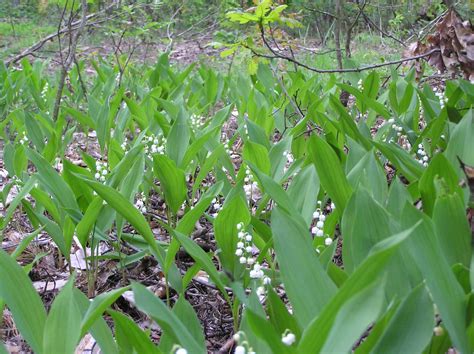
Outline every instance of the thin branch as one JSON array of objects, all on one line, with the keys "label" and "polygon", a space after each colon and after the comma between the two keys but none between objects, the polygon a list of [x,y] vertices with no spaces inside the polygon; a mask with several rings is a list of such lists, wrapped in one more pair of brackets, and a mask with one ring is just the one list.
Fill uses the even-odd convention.
[{"label": "thin branch", "polygon": [[54,122],[57,120],[59,113],[63,90],[66,78],[68,74],[69,69],[71,65],[74,60],[77,46],[78,40],[85,26],[87,14],[87,0],[81,0],[82,13],[82,17],[81,22],[76,32],[70,32],[70,45],[68,53],[66,60],[63,64],[61,72],[57,91],[54,105],[52,118]]},{"label": "thin branch", "polygon": [[404,42],[391,34],[387,32],[386,32],[381,28],[374,22],[363,12],[362,15],[364,18],[364,19],[369,26],[371,26],[381,33],[384,36],[392,39],[400,44],[405,47],[406,45]]},{"label": "thin branch", "polygon": [[[83,20],[84,19],[80,19],[71,23],[70,26],[65,26],[60,30],[50,34],[45,37],[39,41],[27,48],[17,55],[5,61],[4,64],[8,66],[15,63],[24,58],[41,49],[47,42],[52,41],[57,37],[59,38],[63,34],[68,33],[73,30],[77,30],[80,26]],[[87,22],[88,21],[103,14],[108,10],[112,8],[115,5],[111,5],[102,11],[94,13],[86,16],[86,23],[85,26],[89,27],[94,26],[102,22],[110,20],[110,18],[107,18],[93,22]]]},{"label": "thin branch", "polygon": [[337,17],[336,15],[326,11],[321,10],[314,8],[310,8],[303,6],[306,10],[313,12],[319,13],[333,18],[336,19]]},{"label": "thin branch", "polygon": [[312,67],[297,60],[291,57],[283,55],[273,49],[269,44],[265,36],[263,25],[259,24],[262,41],[267,48],[273,55],[269,55],[261,54],[252,49],[252,51],[255,55],[266,58],[271,59],[282,59],[295,64],[308,70],[318,73],[347,73],[360,72],[374,69],[403,63],[428,57],[435,53],[440,52],[440,49],[436,48],[422,54],[410,57],[392,61],[382,63],[374,64],[362,67],[342,69],[321,69]]},{"label": "thin branch", "polygon": [[352,32],[354,28],[358,22],[359,19],[369,1],[370,0],[365,0],[362,6],[359,6],[359,11],[356,16],[356,17],[347,30],[345,47],[346,51],[346,55],[347,57],[351,57],[350,43],[351,41]]}]

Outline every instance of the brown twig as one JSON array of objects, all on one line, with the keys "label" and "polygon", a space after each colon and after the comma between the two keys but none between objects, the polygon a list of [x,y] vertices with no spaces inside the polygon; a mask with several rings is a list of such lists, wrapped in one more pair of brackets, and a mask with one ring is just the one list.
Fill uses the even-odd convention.
[{"label": "brown twig", "polygon": [[321,69],[310,66],[291,57],[281,54],[271,47],[266,38],[264,31],[263,25],[261,24],[259,25],[262,40],[265,46],[273,55],[269,55],[261,54],[252,49],[252,54],[262,57],[270,59],[280,59],[288,61],[313,72],[320,73],[349,73],[360,72],[374,69],[388,66],[400,64],[406,62],[420,59],[428,57],[435,53],[440,52],[441,49],[435,48],[425,53],[418,55],[410,57],[392,61],[381,63],[374,64],[362,67],[342,69]]},{"label": "brown twig", "polygon": [[[29,47],[23,50],[22,52],[11,58],[6,60],[4,63],[7,67],[10,65],[15,63],[37,51],[41,49],[47,42],[52,41],[57,37],[59,38],[62,34],[69,33],[73,30],[77,30],[80,26],[83,20],[81,19],[70,23],[70,26],[66,26],[59,30],[54,32],[35,43]],[[102,11],[94,13],[86,16],[86,21],[85,27],[94,26],[100,23],[106,21],[111,19],[108,18],[92,22],[86,22],[97,17],[113,7],[115,5],[111,5]]]},{"label": "brown twig", "polygon": [[74,60],[77,46],[78,40],[84,28],[86,22],[87,12],[87,0],[81,0],[82,14],[82,18],[78,28],[76,32],[71,32],[70,33],[70,37],[68,54],[66,59],[62,66],[56,96],[53,111],[52,119],[55,121],[57,120],[59,113],[63,90],[66,78],[68,74],[69,69],[71,65]]},{"label": "brown twig", "polygon": [[387,32],[386,32],[374,22],[363,12],[362,15],[364,18],[364,19],[369,26],[371,26],[381,33],[384,36],[388,38],[390,38],[405,47],[406,45],[403,41],[397,38],[391,34]]}]

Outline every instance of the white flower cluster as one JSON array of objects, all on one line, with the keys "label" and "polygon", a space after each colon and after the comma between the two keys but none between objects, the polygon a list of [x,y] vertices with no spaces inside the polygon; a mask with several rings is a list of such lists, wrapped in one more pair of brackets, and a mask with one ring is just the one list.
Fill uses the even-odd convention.
[{"label": "white flower cluster", "polygon": [[426,122],[424,118],[424,110],[421,99],[422,98],[418,97],[419,107],[419,127],[422,131],[426,126]]},{"label": "white flower cluster", "polygon": [[171,352],[175,354],[188,354],[188,351],[184,348],[177,344],[176,343],[173,347]]},{"label": "white flower cluster", "polygon": [[48,82],[46,82],[41,92],[41,96],[43,100],[46,100],[46,97],[48,90],[49,87]]},{"label": "white flower cluster", "polygon": [[440,104],[442,110],[445,106],[447,100],[444,92],[440,90],[439,92],[436,87],[435,89],[434,87],[435,95],[438,97]]},{"label": "white flower cluster", "polygon": [[248,167],[246,167],[245,172],[244,183],[245,181],[244,187],[244,191],[248,200],[252,199],[254,200],[258,199],[254,197],[258,196],[260,191],[259,190],[257,182],[254,181],[254,177],[251,171]]},{"label": "white flower cluster", "polygon": [[429,158],[423,146],[424,145],[420,143],[418,146],[418,151],[417,149],[416,157],[417,161],[425,167],[427,167],[428,166]]},{"label": "white flower cluster", "polygon": [[19,143],[22,145],[24,145],[28,144],[29,139],[28,138],[26,135],[23,135],[21,139],[20,137]]},{"label": "white flower cluster", "polygon": [[127,139],[125,138],[121,145],[122,150],[126,151],[127,149]]},{"label": "white flower cluster", "polygon": [[[318,201],[318,207],[313,214],[313,218],[316,225],[312,227],[311,232],[314,235],[318,237],[324,237],[324,223],[326,219],[326,215],[323,212],[321,208],[321,201]],[[333,241],[331,237],[326,237],[324,241],[325,245],[327,246],[331,245]],[[331,203],[331,211],[335,209],[335,207],[334,203]]]},{"label": "white flower cluster", "polygon": [[215,218],[218,214],[221,209],[222,209],[222,205],[221,201],[216,198],[213,198],[211,202],[212,203],[212,207],[214,211],[211,215]]},{"label": "white flower cluster", "polygon": [[265,289],[264,285],[268,285],[271,283],[271,279],[264,274],[263,267],[253,258],[252,253],[253,247],[252,240],[252,236],[247,232],[243,230],[244,226],[243,222],[237,223],[238,237],[237,248],[234,254],[239,257],[239,261],[241,264],[245,264],[252,267],[249,273],[250,278],[262,281],[262,284],[258,287],[256,291],[258,296],[265,296]]},{"label": "white flower cluster", "polygon": [[399,137],[401,136],[403,131],[403,127],[396,124],[394,118],[390,118],[388,121],[389,124],[391,124],[391,128],[395,130],[397,132],[397,136]]},{"label": "white flower cluster", "polygon": [[243,331],[239,331],[232,336],[234,340],[238,345],[235,347],[234,354],[257,354],[253,351],[253,347],[249,347],[248,342],[247,342],[245,333]]},{"label": "white flower cluster", "polygon": [[294,158],[291,152],[286,150],[283,152],[283,156],[286,157],[286,161],[287,160],[284,167],[284,172],[286,173],[289,168],[294,161]]},{"label": "white flower cluster", "polygon": [[291,346],[296,341],[296,337],[288,328],[282,335],[282,343],[288,346]]},{"label": "white flower cluster", "polygon": [[255,260],[252,256],[252,236],[248,232],[244,231],[244,224],[245,223],[241,222],[237,224],[238,236],[237,248],[234,254],[239,257],[239,262],[242,264],[254,265]]},{"label": "white flower cluster", "polygon": [[363,80],[361,79],[359,79],[357,85],[358,90],[362,91],[363,89]]},{"label": "white flower cluster", "polygon": [[120,73],[117,73],[116,77],[115,78],[116,85],[117,84],[121,83],[120,82]]},{"label": "white flower cluster", "polygon": [[193,130],[197,130],[202,127],[205,123],[203,120],[203,117],[197,116],[193,114],[192,114],[190,118],[191,123],[191,127]]},{"label": "white flower cluster", "polygon": [[167,140],[166,138],[162,137],[161,140],[158,136],[151,135],[146,138],[146,140],[147,144],[145,145],[144,152],[152,159],[152,155],[157,153],[163,155],[165,152],[165,148]]},{"label": "white flower cluster", "polygon": [[107,162],[102,162],[98,160],[97,162],[96,160],[96,168],[95,179],[101,182],[105,182],[106,181],[106,177],[108,173],[108,167]]},{"label": "white flower cluster", "polygon": [[135,207],[143,213],[146,213],[147,209],[146,207],[146,203],[147,199],[143,192],[141,192],[137,198],[135,203]]}]

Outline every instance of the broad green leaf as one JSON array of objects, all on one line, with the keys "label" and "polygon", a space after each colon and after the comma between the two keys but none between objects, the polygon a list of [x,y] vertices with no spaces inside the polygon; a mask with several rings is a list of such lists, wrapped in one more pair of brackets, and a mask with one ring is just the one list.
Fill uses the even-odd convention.
[{"label": "broad green leaf", "polygon": [[[144,216],[122,195],[110,187],[94,181],[83,178],[86,183],[95,190],[97,194],[101,196],[108,204],[128,221],[140,234],[145,240],[149,246],[153,254],[161,265],[164,266],[165,262],[165,250],[157,242]],[[179,290],[181,286],[181,282],[178,270],[175,265],[171,269],[169,275],[171,284],[177,289]]]},{"label": "broad green leaf", "polygon": [[419,179],[423,173],[424,169],[421,165],[417,162],[405,151],[396,145],[392,144],[372,142],[398,170],[411,182]]},{"label": "broad green leaf", "polygon": [[[382,277],[382,280],[375,278],[374,281],[358,292],[353,294],[342,306],[335,317],[334,321],[327,338],[321,351],[322,353],[331,352],[350,352],[356,342],[366,330],[378,317],[381,311],[384,300],[384,287],[385,281]],[[354,320],[348,321],[347,318],[351,318]]]},{"label": "broad green leaf", "polygon": [[249,310],[248,310],[246,314],[247,320],[250,327],[254,335],[258,337],[262,340],[266,342],[271,349],[273,353],[296,353],[295,348],[293,347],[288,347],[283,344],[281,338],[282,333],[277,333],[274,327],[264,318],[260,316]]},{"label": "broad green leaf", "polygon": [[7,253],[0,249],[0,299],[2,299],[11,311],[16,326],[22,334],[22,336],[35,352],[42,353],[43,349],[43,336],[46,317],[46,313],[42,301],[25,272]]},{"label": "broad green leaf", "polygon": [[443,179],[442,184],[448,192],[458,192],[461,197],[463,196],[462,192],[458,184],[458,178],[454,169],[445,156],[441,154],[438,154],[434,156],[429,165],[421,177],[418,184],[423,203],[423,209],[427,214],[432,215],[436,198],[440,191],[437,191],[436,185],[438,179]]},{"label": "broad green leaf", "polygon": [[333,200],[338,209],[342,213],[352,194],[352,189],[347,180],[340,163],[339,159],[334,151],[327,142],[316,136],[313,136],[310,141],[309,148],[311,155],[312,162],[314,163],[322,186]]},{"label": "broad green leaf", "polygon": [[128,288],[126,287],[115,289],[109,292],[102,293],[93,299],[82,319],[80,324],[81,332],[81,337],[86,334],[98,318],[100,318],[110,305],[111,306]]},{"label": "broad green leaf", "polygon": [[372,248],[371,253],[366,259],[346,281],[336,294],[329,299],[328,303],[320,314],[316,316],[305,330],[302,338],[299,344],[298,351],[302,353],[317,353],[321,351],[330,332],[339,310],[345,303],[351,299],[353,295],[369,285],[373,283],[374,279],[380,276],[393,253],[395,252],[399,245],[411,235],[417,225],[380,242]]},{"label": "broad green leaf", "polygon": [[359,186],[364,186],[374,199],[381,204],[385,202],[388,193],[387,182],[385,172],[376,159],[374,151],[369,151],[364,156],[354,167],[348,174],[347,178],[354,190]]},{"label": "broad green leaf", "polygon": [[181,207],[186,198],[187,193],[187,189],[184,171],[178,168],[173,160],[164,155],[156,155],[153,157],[154,163],[154,171],[160,183],[160,185],[164,193],[166,203],[175,215]]},{"label": "broad green leaf", "polygon": [[296,320],[293,315],[289,313],[286,306],[277,294],[270,286],[267,290],[267,298],[266,305],[267,311],[269,318],[276,330],[280,333],[284,333],[285,330],[288,329],[299,339],[301,335],[301,330]]},{"label": "broad green leaf", "polygon": [[74,197],[74,194],[71,189],[61,176],[56,171],[43,157],[33,150],[30,149],[26,151],[29,158],[38,170],[38,177],[41,182],[46,188],[65,209],[73,211],[78,211],[79,207]]},{"label": "broad green leaf", "polygon": [[0,221],[0,229],[4,229],[8,224],[14,213],[16,209],[20,204],[22,200],[26,197],[35,186],[37,182],[36,175],[33,175],[21,189],[12,201],[6,210],[4,217]]},{"label": "broad green leaf", "polygon": [[293,307],[293,311],[298,322],[303,328],[316,316],[322,311],[327,303],[337,291],[336,287],[326,273],[319,261],[315,251],[312,245],[310,233],[301,223],[298,223],[278,207],[272,211],[272,227],[274,242],[274,246],[277,257],[282,279],[284,284],[287,295]]},{"label": "broad green leaf", "polygon": [[244,160],[250,162],[257,167],[259,170],[268,175],[270,172],[271,166],[269,157],[267,149],[263,146],[259,144],[251,142],[252,141],[247,141],[244,146],[243,152],[243,156]]},{"label": "broad green leaf", "polygon": [[[89,330],[90,333],[94,338],[103,352],[106,353],[114,354],[119,352],[111,330],[106,322],[103,317],[99,316],[93,324]],[[79,306],[83,319],[91,304],[89,300],[79,289],[75,288],[74,291],[74,295],[76,300],[76,304]]]},{"label": "broad green leaf", "polygon": [[216,268],[211,259],[194,241],[179,232],[175,231],[172,235],[178,239],[178,240],[183,247],[189,254],[200,266],[206,272],[222,293],[227,300],[229,300],[226,292],[225,287]]},{"label": "broad green leaf", "polygon": [[412,238],[408,241],[407,245],[414,260],[424,277],[433,299],[439,310],[444,323],[452,339],[455,346],[459,351],[467,353],[472,351],[470,347],[466,334],[465,319],[467,308],[463,289],[456,279],[444,256],[436,239],[434,228],[431,220],[414,207],[407,204],[402,215],[402,221],[404,226],[409,225],[415,222],[419,223]]},{"label": "broad green leaf", "polygon": [[220,259],[222,266],[232,274],[234,273],[234,269],[237,261],[236,258],[235,253],[237,242],[237,224],[241,222],[246,226],[250,221],[250,214],[247,205],[240,195],[236,195],[231,201],[225,203],[223,208],[219,213],[214,222],[214,228],[215,238],[218,246],[221,250]]},{"label": "broad green leaf", "polygon": [[343,246],[344,267],[347,272],[352,273],[356,268],[360,264],[366,259],[372,247],[379,242],[391,235],[390,222],[390,217],[387,211],[376,201],[371,197],[365,188],[359,188],[352,196],[342,217],[342,234],[344,239]]},{"label": "broad green leaf", "polygon": [[178,343],[190,353],[206,353],[206,348],[196,340],[185,324],[164,304],[162,300],[158,298],[151,292],[142,285],[137,283],[133,283],[132,287],[134,294],[137,308],[147,314],[155,321],[156,321],[165,332],[172,336],[176,343]]},{"label": "broad green leaf", "polygon": [[178,113],[177,117],[172,126],[168,136],[167,142],[167,146],[166,150],[170,158],[175,162],[177,166],[180,166],[188,148],[189,140],[190,135],[188,126],[186,122],[185,113],[183,109],[181,108]]},{"label": "broad green leaf", "polygon": [[373,350],[374,353],[421,353],[431,339],[434,325],[434,316],[433,305],[429,295],[424,285],[420,285],[412,291],[412,292],[401,304],[397,311],[391,319],[387,327]]},{"label": "broad green leaf", "polygon": [[81,326],[82,314],[74,298],[73,287],[75,278],[73,275],[56,297],[52,305],[44,326],[44,353],[74,353],[81,336]]},{"label": "broad green leaf", "polygon": [[288,196],[293,206],[304,219],[308,228],[312,220],[312,215],[316,208],[317,202],[317,198],[319,191],[319,179],[314,166],[312,165],[308,165],[299,172],[297,176],[293,178],[292,182],[288,188],[287,191]]},{"label": "broad green leaf", "polygon": [[[205,340],[202,326],[193,308],[190,303],[185,300],[184,296],[180,296],[174,305],[172,311],[186,326],[190,333],[199,344],[200,346],[205,347]],[[166,352],[170,352],[172,350],[174,342],[171,335],[168,337],[166,332],[160,337],[160,349]]]},{"label": "broad green leaf", "polygon": [[459,158],[466,164],[470,166],[474,166],[474,110],[471,108],[454,129],[452,133],[446,150],[446,154],[453,166],[457,166],[458,163],[457,158]]},{"label": "broad green leaf", "polygon": [[88,237],[93,228],[102,209],[103,205],[103,199],[99,197],[96,197],[89,206],[84,214],[83,218],[81,220],[77,225],[76,232],[77,237],[79,240],[83,248],[85,249],[87,245]]},{"label": "broad green leaf", "polygon": [[157,354],[162,353],[151,341],[149,337],[132,319],[117,311],[108,310],[108,312],[114,321],[114,326],[118,344],[123,352],[132,353],[143,353]]},{"label": "broad green leaf", "polygon": [[452,194],[450,195],[440,196],[435,202],[433,214],[433,220],[436,234],[440,247],[450,266],[457,263],[461,263],[467,267],[469,267],[472,255],[472,249],[471,245],[472,237],[463,202],[458,194]]}]

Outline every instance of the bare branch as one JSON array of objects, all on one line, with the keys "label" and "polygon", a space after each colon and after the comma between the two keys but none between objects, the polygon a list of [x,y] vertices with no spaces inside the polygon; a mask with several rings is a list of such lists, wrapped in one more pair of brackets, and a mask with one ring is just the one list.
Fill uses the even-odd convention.
[{"label": "bare branch", "polygon": [[440,52],[440,49],[435,48],[425,53],[418,55],[410,57],[397,60],[360,67],[355,68],[339,69],[321,69],[310,66],[291,57],[283,55],[271,47],[266,38],[264,30],[263,25],[259,24],[262,41],[267,48],[273,55],[269,55],[261,54],[252,49],[252,52],[254,55],[270,59],[280,59],[288,61],[313,72],[320,73],[347,73],[360,72],[374,69],[403,63],[428,57],[435,53]]},{"label": "bare branch", "polygon": [[[70,45],[67,58],[65,62],[63,62],[57,91],[53,111],[52,120],[56,121],[58,117],[62,95],[63,90],[66,78],[68,74],[69,69],[75,58],[75,56],[78,40],[85,26],[87,14],[87,0],[81,0],[82,14],[82,18],[78,28],[76,32],[70,32]],[[72,12],[71,15],[72,18]]]},{"label": "bare branch", "polygon": [[[81,19],[70,23],[70,26],[66,26],[59,30],[45,37],[31,46],[25,49],[17,55],[5,61],[4,64],[8,66],[15,63],[37,51],[41,49],[47,42],[52,41],[57,37],[60,38],[60,36],[66,33],[77,30],[80,26],[83,20]],[[87,15],[85,20],[86,22],[85,27],[94,26],[100,23],[110,20],[110,18],[107,18],[92,22],[87,22],[105,13],[115,5],[111,5],[102,11],[88,15]]]}]

